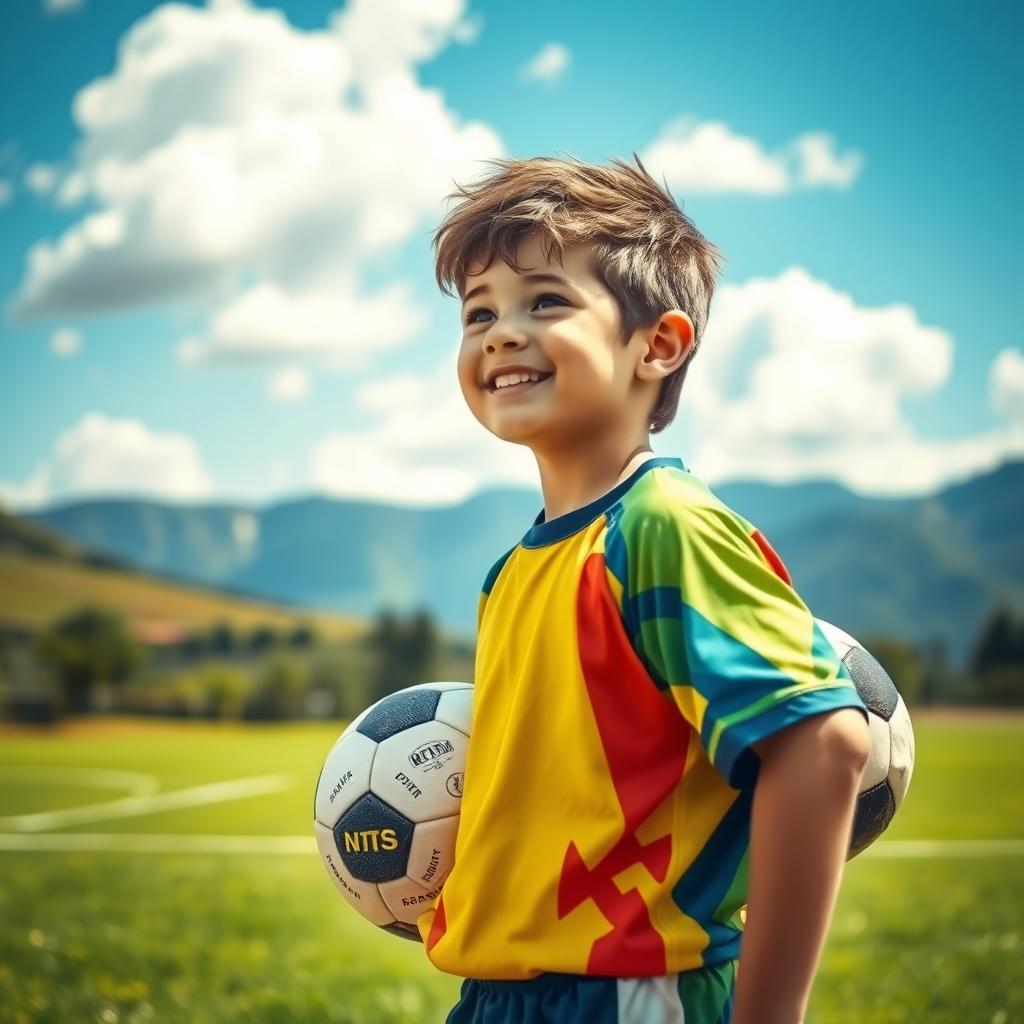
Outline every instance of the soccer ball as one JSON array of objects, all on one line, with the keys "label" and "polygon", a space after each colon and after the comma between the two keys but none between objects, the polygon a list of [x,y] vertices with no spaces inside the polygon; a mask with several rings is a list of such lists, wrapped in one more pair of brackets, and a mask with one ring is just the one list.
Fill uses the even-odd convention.
[{"label": "soccer ball", "polygon": [[858,693],[867,709],[871,740],[870,755],[862,773],[847,859],[851,859],[876,840],[887,827],[903,800],[909,787],[914,761],[914,736],[908,710],[893,681],[874,657],[855,639],[837,627],[821,619],[815,620],[849,671]]},{"label": "soccer ball", "polygon": [[342,896],[364,917],[381,928],[420,942],[416,921],[436,897],[453,864],[471,717],[472,685],[458,682],[431,682],[402,689],[369,706],[344,731],[326,756],[315,790],[314,825],[321,860]]}]

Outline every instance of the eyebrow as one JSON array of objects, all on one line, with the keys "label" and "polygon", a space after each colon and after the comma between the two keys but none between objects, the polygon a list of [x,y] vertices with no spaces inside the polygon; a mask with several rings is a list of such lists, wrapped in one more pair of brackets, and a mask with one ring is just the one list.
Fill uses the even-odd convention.
[{"label": "eyebrow", "polygon": [[[557,275],[549,273],[537,273],[522,276],[522,280],[530,282],[535,282],[539,283],[543,282],[556,283],[571,287],[571,282]],[[466,294],[463,300],[463,305],[473,297],[479,293],[489,290],[488,284],[482,284],[477,286]]]}]

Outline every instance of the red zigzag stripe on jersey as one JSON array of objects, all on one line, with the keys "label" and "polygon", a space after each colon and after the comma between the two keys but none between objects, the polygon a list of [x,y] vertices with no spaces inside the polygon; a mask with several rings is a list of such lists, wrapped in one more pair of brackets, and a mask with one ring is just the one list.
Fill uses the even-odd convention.
[{"label": "red zigzag stripe on jersey", "polygon": [[588,558],[581,574],[576,603],[577,639],[583,676],[611,776],[624,818],[624,831],[618,840],[592,868],[588,868],[575,844],[571,841],[564,856],[558,892],[559,919],[592,898],[613,929],[595,941],[588,958],[587,974],[625,977],[667,974],[664,941],[651,922],[648,908],[637,888],[622,894],[613,879],[620,871],[641,863],[655,880],[664,882],[671,858],[672,837],[669,833],[643,846],[634,833],[681,781],[692,731],[679,712],[654,686],[629,642],[619,612],[608,589],[604,557],[598,552]]},{"label": "red zigzag stripe on jersey", "polygon": [[442,893],[439,898],[431,928],[427,938],[426,947],[429,950],[433,948],[446,932],[446,917]]},{"label": "red zigzag stripe on jersey", "polygon": [[758,529],[754,529],[751,536],[754,541],[777,575],[792,587],[792,581],[788,572],[781,559]]}]

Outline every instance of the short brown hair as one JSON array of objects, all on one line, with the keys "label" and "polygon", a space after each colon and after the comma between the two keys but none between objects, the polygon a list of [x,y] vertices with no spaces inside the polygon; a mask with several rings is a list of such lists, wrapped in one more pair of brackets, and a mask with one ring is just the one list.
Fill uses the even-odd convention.
[{"label": "short brown hair", "polygon": [[530,159],[500,158],[488,161],[499,169],[468,188],[460,185],[446,197],[466,199],[446,215],[433,237],[437,283],[443,292],[454,298],[453,284],[462,298],[469,265],[489,266],[496,255],[518,272],[514,254],[525,237],[539,232],[547,261],[557,249],[560,258],[565,247],[593,242],[596,274],[616,299],[621,317],[620,335],[625,345],[637,329],[653,325],[667,309],[680,309],[690,317],[694,327],[694,346],[681,367],[664,379],[650,419],[650,432],[660,432],[674,419],[685,374],[703,335],[722,255],[698,230],[669,193],[651,177],[634,151],[639,170],[616,158],[607,166],[589,164],[573,158],[538,157]]}]

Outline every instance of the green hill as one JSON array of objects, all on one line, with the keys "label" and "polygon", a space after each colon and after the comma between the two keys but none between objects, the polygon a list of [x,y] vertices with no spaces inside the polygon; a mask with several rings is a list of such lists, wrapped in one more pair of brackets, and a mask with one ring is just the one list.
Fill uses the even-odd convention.
[{"label": "green hill", "polygon": [[238,630],[250,630],[260,624],[284,630],[307,622],[326,639],[341,639],[363,632],[368,624],[359,618],[267,601],[138,571],[108,555],[96,554],[40,525],[0,511],[0,625],[33,633],[50,621],[84,604],[97,604],[120,612],[143,634],[159,633],[162,628],[187,630],[225,621]]},{"label": "green hill", "polygon": [[[27,522],[44,525],[89,548],[163,575],[171,570],[204,586],[229,587],[254,595],[367,617],[386,604],[403,612],[425,604],[443,627],[463,637],[473,637],[479,588],[489,567],[522,537],[544,503],[536,490],[489,489],[450,507],[417,508],[312,495],[257,508],[226,504],[188,506],[136,499],[98,499],[65,503],[24,517]],[[817,614],[857,636],[886,631],[918,644],[941,639],[953,659],[962,661],[985,614],[999,602],[1024,610],[1024,535],[1020,526],[1024,497],[1024,462],[1016,461],[926,496],[894,499],[861,495],[824,479],[784,485],[742,480],[714,486],[720,498],[758,526],[784,559],[799,592]]]}]

